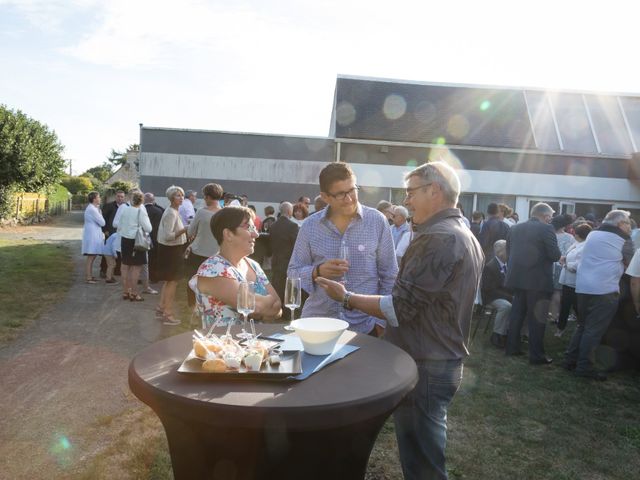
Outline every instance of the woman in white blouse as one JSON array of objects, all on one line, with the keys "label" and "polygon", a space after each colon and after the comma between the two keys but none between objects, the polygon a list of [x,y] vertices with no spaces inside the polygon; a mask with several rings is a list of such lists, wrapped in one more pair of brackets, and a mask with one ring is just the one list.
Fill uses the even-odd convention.
[{"label": "woman in white blouse", "polygon": [[581,260],[585,240],[592,229],[588,224],[584,223],[575,227],[573,235],[576,241],[568,249],[565,256],[563,256],[558,260],[562,268],[559,279],[562,289],[557,330],[555,334],[558,337],[562,335],[566,327],[570,311],[572,306],[577,316],[577,296],[575,291],[576,283],[577,269]]},{"label": "woman in white blouse", "polygon": [[88,194],[88,199],[89,203],[85,210],[82,243],[82,254],[85,255],[85,272],[86,282],[90,284],[96,284],[97,280],[92,274],[93,264],[97,255],[102,255],[104,239],[104,234],[101,228],[105,226],[105,221],[100,211],[99,207],[101,198],[98,192],[93,191]]},{"label": "woman in white blouse", "polygon": [[145,233],[150,234],[152,230],[152,227],[146,210],[143,206],[143,193],[139,190],[133,190],[131,193],[131,202],[130,206],[122,206],[123,210],[116,223],[116,218],[113,223],[117,230],[121,238],[121,250],[122,260],[121,275],[123,283],[123,299],[133,301],[143,301],[144,299],[137,291],[137,286],[142,266],[147,263],[147,251],[138,251],[134,250],[135,238],[139,227],[141,227]]},{"label": "woman in white blouse", "polygon": [[180,217],[178,210],[184,199],[184,190],[177,186],[170,186],[166,192],[166,197],[170,202],[170,206],[166,208],[161,219],[158,231],[158,257],[159,269],[158,278],[165,281],[161,291],[159,304],[156,310],[157,314],[164,319],[164,325],[180,325],[180,320],[176,319],[173,312],[175,295],[177,284],[183,276],[184,253],[187,241],[186,230]]}]

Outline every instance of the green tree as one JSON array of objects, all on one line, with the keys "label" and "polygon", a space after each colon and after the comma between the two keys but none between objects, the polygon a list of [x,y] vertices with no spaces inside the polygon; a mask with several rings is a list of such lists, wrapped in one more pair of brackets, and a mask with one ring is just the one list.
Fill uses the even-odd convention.
[{"label": "green tree", "polygon": [[111,149],[111,153],[107,158],[108,162],[109,162],[115,166],[119,166],[123,165],[126,161],[126,153],[131,150],[135,151],[139,151],[139,144],[132,144],[127,147],[124,152],[119,151],[115,149]]},{"label": "green tree", "polygon": [[39,192],[58,182],[63,175],[66,161],[62,158],[63,147],[54,131],[50,130],[47,126],[29,117],[20,111],[9,110],[5,105],[0,105],[0,218],[6,216],[10,207],[10,200],[13,193],[19,190],[33,192]]},{"label": "green tree", "polygon": [[67,176],[60,182],[70,193],[74,194],[81,193],[85,193],[90,191],[94,189],[94,186],[89,178],[82,176]]},{"label": "green tree", "polygon": [[108,162],[103,162],[103,164],[95,167],[90,168],[83,173],[82,176],[91,176],[103,184],[113,173],[113,165]]}]

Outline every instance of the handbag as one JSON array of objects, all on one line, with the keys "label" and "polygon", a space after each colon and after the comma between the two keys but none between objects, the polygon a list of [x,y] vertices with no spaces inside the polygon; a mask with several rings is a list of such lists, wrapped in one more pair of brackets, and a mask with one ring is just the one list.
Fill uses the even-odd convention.
[{"label": "handbag", "polygon": [[[151,250],[151,239],[149,234],[145,232],[140,224],[140,209],[138,215],[138,225],[134,242],[134,250],[143,252]],[[138,208],[143,208],[142,206]]]}]

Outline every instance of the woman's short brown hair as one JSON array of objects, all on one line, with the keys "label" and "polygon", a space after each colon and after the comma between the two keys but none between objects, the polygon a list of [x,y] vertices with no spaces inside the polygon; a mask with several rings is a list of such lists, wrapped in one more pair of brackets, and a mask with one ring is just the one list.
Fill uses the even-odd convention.
[{"label": "woman's short brown hair", "polygon": [[303,218],[307,218],[309,216],[309,212],[308,209],[305,204],[301,203],[297,203],[293,206],[293,210],[292,212],[294,216],[297,211],[298,211],[302,212],[303,216]]},{"label": "woman's short brown hair", "polygon": [[332,162],[323,168],[319,176],[320,190],[325,193],[329,193],[329,190],[334,183],[340,181],[348,180],[355,176],[351,168],[348,164],[340,162]]},{"label": "woman's short brown hair", "polygon": [[223,233],[226,228],[234,232],[244,221],[254,220],[255,216],[254,212],[250,209],[246,207],[230,206],[232,207],[226,207],[220,210],[213,215],[210,222],[210,227],[213,235],[219,245],[223,245]]},{"label": "woman's short brown hair", "polygon": [[203,196],[207,196],[214,200],[222,200],[224,193],[224,191],[221,185],[214,183],[210,183],[205,185],[202,190]]}]

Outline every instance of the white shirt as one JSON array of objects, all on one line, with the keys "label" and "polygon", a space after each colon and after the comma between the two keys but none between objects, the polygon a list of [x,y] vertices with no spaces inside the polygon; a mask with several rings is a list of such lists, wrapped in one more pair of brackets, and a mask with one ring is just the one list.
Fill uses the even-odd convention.
[{"label": "white shirt", "polygon": [[577,269],[576,288],[576,293],[596,295],[601,295],[619,292],[619,281],[624,271],[623,257],[622,250],[625,240],[620,236],[611,232],[597,230],[590,233],[584,243],[582,259]]},{"label": "white shirt", "polygon": [[192,202],[188,198],[184,198],[183,202],[180,206],[178,210],[184,226],[188,226],[193,219],[195,215],[195,210]]},{"label": "white shirt", "polygon": [[560,274],[559,281],[560,284],[576,288],[576,274],[578,266],[581,261],[585,241],[582,242],[577,242],[570,246],[566,254],[565,260],[565,264]]},{"label": "white shirt", "polygon": [[118,234],[123,238],[131,239],[135,239],[138,227],[139,225],[147,233],[151,233],[152,227],[145,207],[142,205],[138,207],[127,206],[124,208],[119,208],[118,214],[122,211],[117,223],[115,218],[114,221],[114,226],[116,226]]},{"label": "white shirt", "polygon": [[639,255],[640,250],[636,250],[628,267],[626,271],[627,274],[633,277],[640,277],[640,253]]}]

